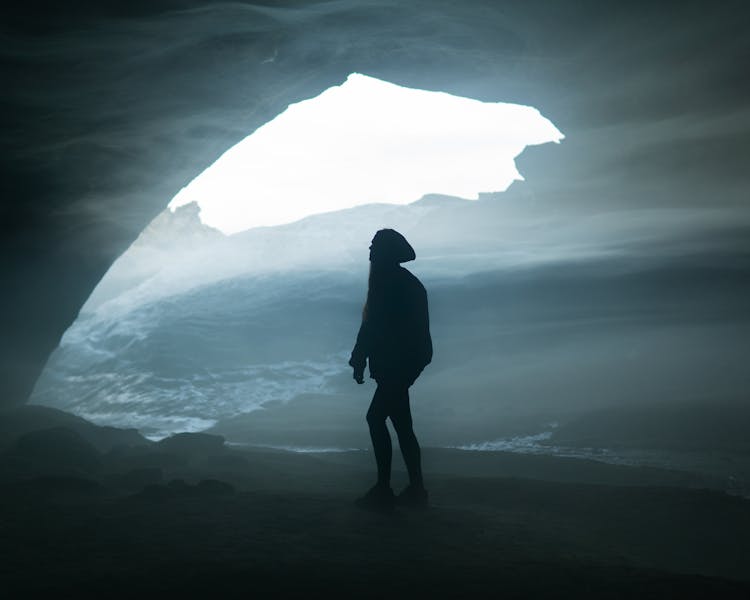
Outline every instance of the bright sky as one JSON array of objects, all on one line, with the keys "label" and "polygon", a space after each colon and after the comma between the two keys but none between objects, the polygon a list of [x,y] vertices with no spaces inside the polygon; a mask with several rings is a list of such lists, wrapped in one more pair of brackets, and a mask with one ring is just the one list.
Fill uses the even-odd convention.
[{"label": "bright sky", "polygon": [[515,180],[522,179],[512,160],[528,145],[560,141],[565,136],[533,107],[503,103],[487,103],[444,93],[407,88],[356,73],[339,86],[330,88],[312,99],[297,103],[230,149],[172,199],[170,209],[195,201],[200,205],[202,222],[229,234],[260,226],[271,226],[292,222],[307,216],[375,202],[407,204],[430,192],[475,199],[479,192],[503,191]]}]

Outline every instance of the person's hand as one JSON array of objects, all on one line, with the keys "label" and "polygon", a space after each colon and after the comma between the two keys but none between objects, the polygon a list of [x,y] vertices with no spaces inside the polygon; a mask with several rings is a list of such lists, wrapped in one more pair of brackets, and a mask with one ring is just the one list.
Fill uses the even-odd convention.
[{"label": "person's hand", "polygon": [[364,369],[355,367],[353,369],[353,377],[357,384],[363,384],[364,382]]}]

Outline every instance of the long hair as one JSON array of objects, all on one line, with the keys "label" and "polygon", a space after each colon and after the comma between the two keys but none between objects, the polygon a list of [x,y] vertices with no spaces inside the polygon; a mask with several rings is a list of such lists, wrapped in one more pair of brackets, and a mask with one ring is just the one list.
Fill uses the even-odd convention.
[{"label": "long hair", "polygon": [[388,284],[389,276],[393,274],[399,267],[398,263],[390,261],[380,261],[376,262],[371,262],[368,278],[368,288],[366,300],[363,307],[362,316],[363,323],[372,315],[372,307],[377,305],[379,301],[382,303],[383,295]]},{"label": "long hair", "polygon": [[[399,263],[414,260],[415,254],[413,249],[402,235],[393,229],[382,229],[377,231],[372,241],[370,268],[368,279],[368,289],[366,301],[363,308],[362,315],[363,323],[369,319],[373,305],[373,301],[383,294],[385,281],[389,273],[393,273],[398,269]],[[376,248],[377,258],[372,253]]]},{"label": "long hair", "polygon": [[366,322],[368,318],[369,307],[371,303],[373,292],[373,288],[377,286],[374,283],[373,266],[371,262],[368,277],[368,288],[367,293],[366,300],[363,307],[362,314],[362,322]]}]

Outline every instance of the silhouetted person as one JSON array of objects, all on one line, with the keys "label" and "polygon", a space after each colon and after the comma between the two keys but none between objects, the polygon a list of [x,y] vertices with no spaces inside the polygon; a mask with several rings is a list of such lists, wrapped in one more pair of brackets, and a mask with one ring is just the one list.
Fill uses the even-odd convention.
[{"label": "silhouetted person", "polygon": [[[427,295],[422,283],[399,263],[415,260],[415,252],[403,236],[393,229],[382,229],[375,234],[370,247],[370,271],[368,292],[361,325],[349,363],[353,367],[356,383],[363,384],[365,364],[369,362],[370,375],[378,383],[367,416],[378,472],[378,482],[365,495],[357,500],[358,505],[367,508],[392,508],[396,503],[409,506],[422,507],[427,506],[427,493],[423,484],[420,447],[413,430],[408,390],[432,358],[432,344],[429,329]],[[386,418],[390,418],[397,435],[410,480],[408,487],[395,499],[390,485],[392,452],[391,440],[386,423]]]}]

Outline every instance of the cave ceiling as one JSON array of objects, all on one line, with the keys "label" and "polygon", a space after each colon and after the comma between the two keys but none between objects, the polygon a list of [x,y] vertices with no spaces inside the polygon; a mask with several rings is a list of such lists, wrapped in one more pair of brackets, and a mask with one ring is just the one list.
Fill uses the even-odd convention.
[{"label": "cave ceiling", "polygon": [[109,266],[181,188],[231,146],[298,100],[312,97],[356,71],[407,86],[444,91],[485,100],[535,105],[567,136],[564,145],[526,151],[518,164],[527,184],[550,209],[603,210],[633,206],[710,206],[746,214],[750,139],[748,10],[745,2],[456,1],[208,2],[84,2],[11,2],[3,4],[0,53],[2,77],[2,204],[2,321],[0,325],[0,403],[23,402],[52,349]]}]

